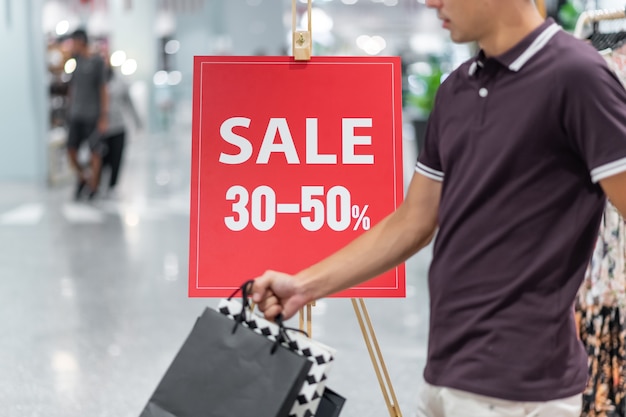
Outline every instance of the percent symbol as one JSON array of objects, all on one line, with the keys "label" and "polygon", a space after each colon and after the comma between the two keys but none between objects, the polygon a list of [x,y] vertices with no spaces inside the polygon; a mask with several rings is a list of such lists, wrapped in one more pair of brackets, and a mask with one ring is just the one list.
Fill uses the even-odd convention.
[{"label": "percent symbol", "polygon": [[355,231],[361,226],[363,230],[369,230],[371,225],[371,221],[369,216],[366,216],[366,213],[370,205],[364,205],[362,208],[357,205],[352,205],[352,216],[356,221],[353,227]]}]

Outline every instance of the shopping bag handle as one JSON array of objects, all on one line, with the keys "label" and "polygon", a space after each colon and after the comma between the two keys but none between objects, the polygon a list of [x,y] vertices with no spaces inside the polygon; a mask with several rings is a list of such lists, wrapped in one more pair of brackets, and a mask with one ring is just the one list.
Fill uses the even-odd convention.
[{"label": "shopping bag handle", "polygon": [[238,325],[242,324],[247,319],[247,313],[250,309],[249,297],[250,297],[254,280],[249,280],[245,282],[238,288],[227,298],[229,302],[240,290],[242,297],[242,307],[240,313],[234,315],[235,326],[233,327],[232,334],[236,331]]},{"label": "shopping bag handle", "polygon": [[[233,328],[232,333],[236,332],[238,326],[242,324],[246,320],[248,311],[251,311],[249,299],[251,295],[254,280],[249,280],[245,282],[228,297],[229,302],[240,290],[242,297],[242,308],[239,314],[234,315],[234,319],[235,323]],[[284,317],[282,314],[278,314],[275,319],[275,321],[279,328],[279,334],[274,343],[270,353],[274,353],[280,344],[284,342],[290,346],[293,342],[293,341],[286,331],[289,330],[296,331],[303,334],[307,337],[309,337],[307,332],[298,328],[288,327],[284,325]]]}]

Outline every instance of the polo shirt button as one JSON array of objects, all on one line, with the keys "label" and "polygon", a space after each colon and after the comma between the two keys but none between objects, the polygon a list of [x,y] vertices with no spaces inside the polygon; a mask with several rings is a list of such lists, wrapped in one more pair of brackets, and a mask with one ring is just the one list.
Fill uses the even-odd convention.
[{"label": "polo shirt button", "polygon": [[489,93],[487,89],[485,88],[481,88],[479,91],[479,93],[480,97],[484,98],[488,96]]}]

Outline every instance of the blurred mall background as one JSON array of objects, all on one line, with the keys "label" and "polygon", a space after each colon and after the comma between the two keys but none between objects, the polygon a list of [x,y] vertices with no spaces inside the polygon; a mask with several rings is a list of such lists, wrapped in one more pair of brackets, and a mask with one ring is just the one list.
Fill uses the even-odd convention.
[{"label": "blurred mall background", "polygon": [[[20,141],[10,140],[11,146],[0,158],[0,179],[54,182],[62,175],[63,163],[50,154],[50,145],[62,142],[65,119],[67,83],[71,77],[72,66],[68,36],[79,27],[86,29],[91,37],[93,49],[109,60],[132,85],[133,96],[148,124],[149,132],[163,131],[173,126],[191,122],[189,105],[192,92],[192,64],[194,55],[283,55],[290,54],[291,0],[23,0],[3,0],[0,10],[1,50],[3,54],[1,73],[5,88],[0,103],[0,118],[6,138],[20,137]],[[434,93],[441,79],[472,53],[472,45],[456,45],[450,42],[433,12],[426,9],[423,0],[314,0],[312,13],[313,55],[399,55],[403,57],[406,121],[419,121],[427,118]],[[548,0],[544,2],[549,15],[566,17],[565,10],[573,9],[622,7],[622,0]],[[298,20],[301,29],[306,23],[306,1],[298,0]]]},{"label": "blurred mall background", "polygon": [[[189,123],[192,88],[192,64],[194,55],[286,55],[290,50],[291,0],[166,0],[150,1],[128,0],[3,0],[2,14],[3,34],[1,44],[4,55],[2,73],[7,89],[2,100],[2,123],[6,137],[21,137],[2,158],[0,165],[0,179],[57,182],[64,174],[64,164],[50,147],[63,142],[65,121],[67,83],[73,70],[68,37],[78,27],[86,28],[92,39],[93,48],[107,58],[132,84],[133,95],[152,132],[164,130],[176,124]],[[417,93],[408,109],[412,118],[425,118],[429,99],[443,74],[468,57],[468,47],[452,45],[442,31],[434,13],[426,11],[423,3],[416,0],[338,0],[332,1],[316,0],[312,11],[314,55],[403,55],[408,71],[420,79],[407,84],[407,90]],[[298,1],[299,22],[306,21],[306,2]]]},{"label": "blurred mall background", "polygon": [[[0,417],[137,417],[203,307],[217,300],[187,299],[187,266],[191,124],[192,66],[194,55],[290,55],[291,0],[0,0],[0,233]],[[474,45],[452,45],[433,11],[426,9],[423,0],[314,0],[312,13],[313,55],[398,55],[402,57],[405,179],[408,183],[435,92],[446,75],[474,52]],[[69,35],[77,28],[87,29],[94,52],[103,55],[130,86],[131,95],[144,125],[129,131],[118,193],[114,199],[101,196],[90,202],[73,201],[75,183],[66,159],[67,117],[67,86],[76,64],[71,56]],[[408,262],[407,298],[368,300],[370,311],[403,414],[413,415],[425,354],[428,307],[425,279],[430,255],[427,249]],[[349,300],[330,299],[319,302],[314,309],[314,336],[340,351],[329,385],[349,399],[343,414],[347,417],[382,416],[388,414]],[[546,11],[567,28],[584,9],[624,7],[624,0],[546,0]],[[306,22],[307,1],[297,1],[299,27]]]}]

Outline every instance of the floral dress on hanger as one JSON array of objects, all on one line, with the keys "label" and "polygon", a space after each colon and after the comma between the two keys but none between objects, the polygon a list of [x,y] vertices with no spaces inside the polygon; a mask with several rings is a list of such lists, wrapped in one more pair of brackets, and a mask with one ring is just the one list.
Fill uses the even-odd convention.
[{"label": "floral dress on hanger", "polygon": [[607,202],[596,246],[582,286],[579,292],[576,305],[576,313],[581,339],[586,349],[589,360],[589,380],[583,396],[583,410],[582,417],[626,417],[626,360],[625,341],[626,333],[624,324],[626,313],[626,230],[624,220],[612,204]]},{"label": "floral dress on hanger", "polygon": [[[626,417],[626,262],[626,239],[625,222],[611,202],[607,202],[594,252],[576,301],[576,317],[581,340],[588,354],[589,378],[583,397],[582,417]],[[626,42],[619,45],[612,39],[610,45],[596,45],[590,37],[592,44],[601,54],[626,88]],[[623,34],[625,29],[619,29]]]}]

